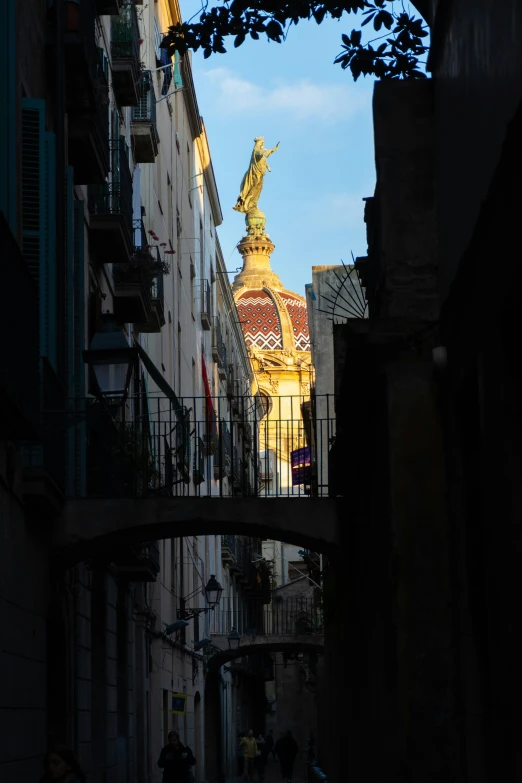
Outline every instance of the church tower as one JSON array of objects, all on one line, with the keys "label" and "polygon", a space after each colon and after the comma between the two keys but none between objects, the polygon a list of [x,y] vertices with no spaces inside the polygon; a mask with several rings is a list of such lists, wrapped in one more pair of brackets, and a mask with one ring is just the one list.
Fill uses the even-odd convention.
[{"label": "church tower", "polygon": [[270,258],[275,246],[265,231],[266,219],[261,210],[255,209],[246,214],[247,233],[237,245],[243,260],[242,271],[235,277],[232,287],[240,322],[248,349],[257,388],[262,396],[265,412],[259,433],[261,494],[298,495],[310,491],[306,484],[293,484],[291,454],[309,444],[310,433],[306,429],[310,408],[310,392],[312,371],[306,301],[302,296],[285,288],[279,276],[272,270]]}]

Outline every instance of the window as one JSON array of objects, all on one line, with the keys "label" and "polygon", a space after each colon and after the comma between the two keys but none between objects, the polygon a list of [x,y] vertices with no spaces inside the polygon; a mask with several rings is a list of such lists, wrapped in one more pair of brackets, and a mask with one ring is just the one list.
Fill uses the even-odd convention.
[{"label": "window", "polygon": [[160,64],[162,59],[162,51],[160,47],[161,41],[162,36],[161,35],[157,18],[154,15],[154,47],[156,59],[157,63]]},{"label": "window", "polygon": [[262,391],[260,395],[262,403],[264,412],[262,417],[264,418],[269,414],[272,408],[272,400],[270,396]]}]

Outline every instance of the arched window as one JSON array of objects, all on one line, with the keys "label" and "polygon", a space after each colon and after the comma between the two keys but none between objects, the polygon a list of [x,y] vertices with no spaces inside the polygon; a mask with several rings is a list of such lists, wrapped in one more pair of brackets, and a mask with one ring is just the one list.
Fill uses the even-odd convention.
[{"label": "arched window", "polygon": [[272,408],[273,403],[271,398],[266,392],[262,391],[260,395],[262,401],[264,413],[262,414],[264,419],[270,412]]}]

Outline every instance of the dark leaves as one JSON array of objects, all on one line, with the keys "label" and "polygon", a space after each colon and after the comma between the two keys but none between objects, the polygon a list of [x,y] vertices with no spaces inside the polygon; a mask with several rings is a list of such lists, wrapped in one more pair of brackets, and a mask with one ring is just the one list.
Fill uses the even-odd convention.
[{"label": "dark leaves", "polygon": [[[230,0],[230,5],[219,5],[203,10],[198,22],[172,25],[161,44],[172,56],[176,51],[183,54],[190,49],[196,51],[202,47],[205,59],[214,53],[225,53],[224,37],[234,36],[234,48],[241,46],[248,35],[255,41],[262,36],[279,43],[284,39],[285,29],[289,23],[297,24],[300,20],[313,18],[319,25],[328,16],[338,19],[345,13],[363,12],[360,28],[342,36],[342,50],[335,60],[345,70],[349,68],[355,81],[362,75],[373,75],[378,78],[426,78],[419,66],[419,60],[428,50],[423,40],[428,34],[421,19],[417,19],[404,11],[395,14],[390,0]],[[377,48],[372,47],[372,42],[361,43],[363,28],[371,23],[375,31],[390,30],[389,37],[385,41],[377,39]]]},{"label": "dark leaves", "polygon": [[283,31],[279,23],[272,19],[266,26],[266,33],[269,38],[278,42],[281,42],[281,36],[283,35]]}]

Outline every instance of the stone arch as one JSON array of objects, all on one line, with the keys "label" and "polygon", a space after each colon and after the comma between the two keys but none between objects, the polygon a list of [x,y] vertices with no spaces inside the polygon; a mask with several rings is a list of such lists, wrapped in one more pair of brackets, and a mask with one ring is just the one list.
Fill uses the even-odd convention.
[{"label": "stone arch", "polygon": [[338,519],[347,519],[346,500],[334,498],[302,498],[282,497],[262,499],[238,498],[157,497],[142,499],[87,499],[68,502],[55,527],[53,542],[56,558],[68,566],[102,552],[118,551],[122,544],[134,545],[149,541],[182,536],[228,534],[265,537],[296,544],[333,557],[339,552],[339,540]]},{"label": "stone arch", "polygon": [[239,649],[235,650],[224,649],[219,652],[215,652],[208,660],[208,672],[217,673],[222,666],[233,660],[250,655],[258,655],[262,653],[291,652],[302,652],[318,654],[324,654],[324,641],[322,636],[317,635],[304,636],[290,637],[286,639],[279,639],[270,641],[268,636],[259,637],[259,641],[254,641],[241,645]]}]

